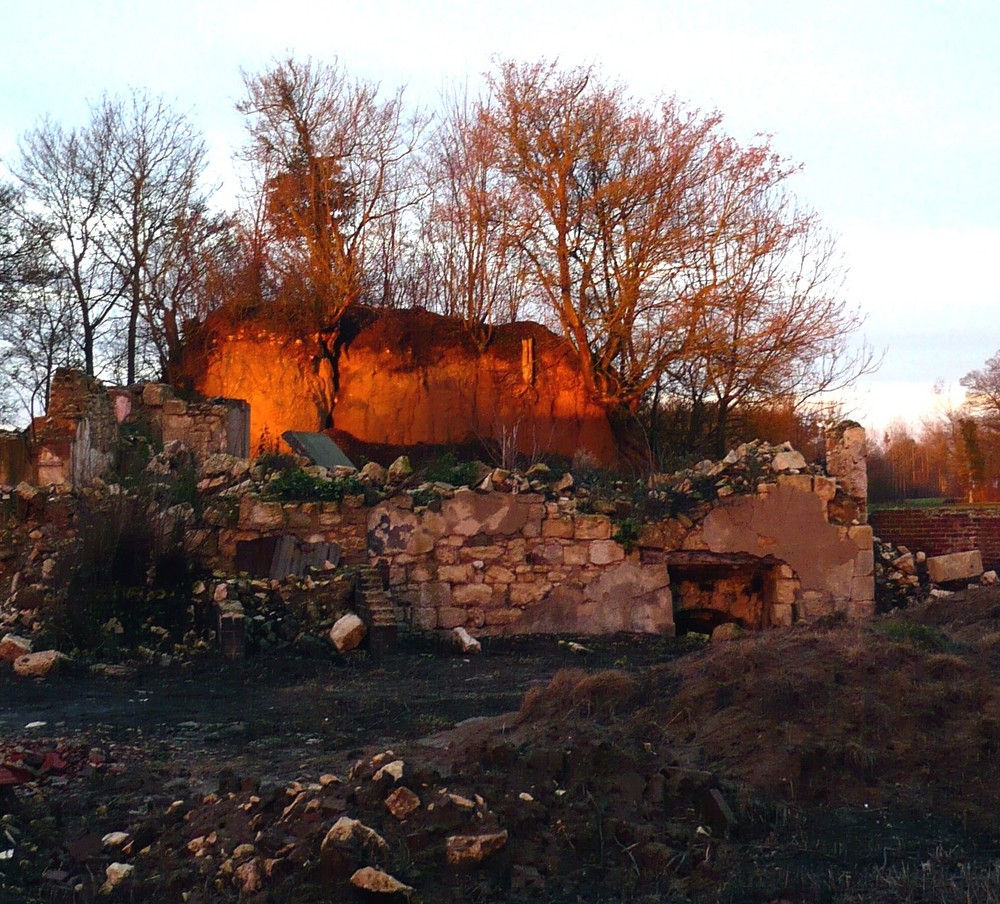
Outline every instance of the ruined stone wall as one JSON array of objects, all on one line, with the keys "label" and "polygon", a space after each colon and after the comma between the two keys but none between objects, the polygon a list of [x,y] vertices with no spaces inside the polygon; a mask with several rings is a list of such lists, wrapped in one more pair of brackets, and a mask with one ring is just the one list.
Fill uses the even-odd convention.
[{"label": "ruined stone wall", "polygon": [[163,443],[178,441],[189,447],[199,461],[219,452],[239,456],[248,455],[249,412],[246,402],[229,399],[207,399],[185,400],[176,398],[171,387],[159,384],[107,389],[98,380],[71,369],[61,369],[56,372],[51,385],[49,408],[45,416],[36,419],[33,427],[34,441],[30,447],[33,475],[38,485],[87,486],[97,477],[106,477],[115,464],[121,424],[141,423],[151,431],[154,439]]},{"label": "ruined stone wall", "polygon": [[619,632],[673,633],[673,615],[668,573],[661,564],[648,565],[612,538],[613,526],[606,516],[573,514],[538,495],[461,491],[437,506],[416,512],[408,498],[398,498],[375,507],[369,517],[369,549],[373,562],[387,568],[391,596],[409,609],[409,618],[415,630],[447,629],[462,626],[484,633],[574,633],[591,634]]},{"label": "ruined stone wall", "polygon": [[249,409],[246,401],[234,399],[179,399],[169,385],[150,383],[136,389],[111,389],[117,419],[120,423],[133,418],[146,418],[160,442],[166,444],[176,441],[190,449],[199,461],[219,452],[245,458],[249,453]]},{"label": "ruined stone wall", "polygon": [[30,480],[33,476],[26,437],[24,433],[11,431],[0,431],[0,485],[12,486],[24,480]]},{"label": "ruined stone wall", "polygon": [[874,615],[874,566],[871,528],[863,524],[840,525],[829,521],[829,506],[838,488],[833,479],[805,474],[787,474],[753,494],[724,498],[697,524],[683,516],[644,526],[631,552],[613,538],[614,526],[608,517],[576,513],[570,501],[548,502],[538,495],[461,492],[433,507],[416,512],[408,499],[396,498],[373,508],[369,522],[369,551],[374,561],[387,567],[390,591],[409,608],[412,625],[421,630],[462,626],[484,633],[604,633],[616,631],[673,632],[675,610],[686,604],[670,590],[672,569],[693,587],[690,569],[699,569],[707,585],[705,608],[722,611],[724,618],[755,626],[790,625],[794,620],[841,612],[854,619]]},{"label": "ruined stone wall", "polygon": [[880,539],[898,546],[904,546],[914,552],[923,551],[930,556],[935,556],[980,549],[985,569],[995,569],[1000,566],[1000,505],[982,505],[974,507],[956,506],[921,509],[910,508],[880,509],[870,513],[870,520],[876,534]]},{"label": "ruined stone wall", "polygon": [[270,537],[291,536],[306,543],[334,543],[341,549],[342,561],[348,564],[364,564],[368,562],[367,545],[368,510],[361,499],[349,497],[341,502],[291,502],[265,501],[249,494],[233,500],[235,509],[229,523],[219,515],[219,523],[189,532],[186,543],[189,552],[202,564],[229,572],[236,572],[237,544]]}]

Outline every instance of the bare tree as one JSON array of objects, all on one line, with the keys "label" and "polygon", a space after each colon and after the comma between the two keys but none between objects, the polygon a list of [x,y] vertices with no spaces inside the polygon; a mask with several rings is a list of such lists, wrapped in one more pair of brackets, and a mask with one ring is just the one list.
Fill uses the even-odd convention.
[{"label": "bare tree", "polygon": [[960,384],[966,389],[966,405],[990,426],[995,428],[1000,426],[1000,352],[997,352],[986,361],[983,368],[971,371],[960,379]]},{"label": "bare tree", "polygon": [[473,102],[467,94],[456,93],[444,96],[445,111],[432,139],[427,161],[427,178],[432,188],[423,237],[430,260],[438,306],[447,315],[462,319],[476,343],[483,348],[490,340],[493,324],[515,321],[527,299],[528,260],[522,252],[522,235],[514,201],[499,170],[496,144],[486,114],[487,102]]},{"label": "bare tree", "polygon": [[373,237],[414,202],[414,184],[405,167],[421,132],[421,119],[404,115],[401,90],[388,99],[380,99],[378,85],[349,78],[339,64],[285,59],[258,75],[243,75],[247,96],[236,107],[246,118],[251,141],[244,154],[257,174],[258,191],[267,198],[266,209],[273,229],[271,255],[289,290],[298,289],[299,302],[313,319],[335,324],[344,310],[364,297],[368,259],[375,245]]}]

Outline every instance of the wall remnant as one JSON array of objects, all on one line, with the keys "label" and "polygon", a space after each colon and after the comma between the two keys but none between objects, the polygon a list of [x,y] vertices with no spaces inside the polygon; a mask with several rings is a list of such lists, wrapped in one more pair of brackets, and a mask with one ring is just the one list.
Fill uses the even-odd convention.
[{"label": "wall remnant", "polygon": [[953,505],[928,508],[905,507],[874,510],[869,516],[876,534],[881,538],[897,546],[904,546],[912,551],[921,550],[929,556],[937,556],[977,549],[981,551],[983,562],[987,569],[1000,568],[1000,504],[985,504],[972,506]]}]

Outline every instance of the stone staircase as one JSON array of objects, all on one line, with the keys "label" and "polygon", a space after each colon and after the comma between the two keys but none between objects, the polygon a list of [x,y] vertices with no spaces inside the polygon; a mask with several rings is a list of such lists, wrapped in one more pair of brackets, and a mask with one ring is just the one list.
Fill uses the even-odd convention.
[{"label": "stone staircase", "polygon": [[401,615],[387,593],[379,570],[370,564],[357,565],[357,578],[355,586],[355,610],[367,625],[369,633],[369,650],[374,655],[391,651],[396,645],[402,620]]}]

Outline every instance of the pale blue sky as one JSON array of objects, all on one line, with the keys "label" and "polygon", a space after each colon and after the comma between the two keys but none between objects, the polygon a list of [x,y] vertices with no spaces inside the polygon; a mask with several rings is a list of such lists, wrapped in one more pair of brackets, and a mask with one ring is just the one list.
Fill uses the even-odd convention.
[{"label": "pale blue sky", "polygon": [[176,0],[170,3],[111,0],[5,0],[0,15],[0,156],[10,155],[19,136],[45,112],[68,125],[83,121],[88,99],[140,86],[190,112],[210,142],[215,174],[232,188],[228,157],[243,135],[233,104],[242,92],[240,69],[258,71],[277,55],[338,56],[351,72],[393,87],[406,83],[409,98],[432,106],[442,83],[479,77],[495,55],[526,60],[558,57],[563,63],[596,62],[639,94],[674,93],[700,107],[721,109],[731,132],[744,140],[757,132],[771,133],[776,150],[806,166],[795,190],[838,235],[849,269],[847,291],[868,315],[867,337],[888,351],[881,373],[863,388],[857,415],[876,428],[895,415],[916,417],[932,404],[930,389],[936,379],[952,386],[1000,347],[1000,290],[992,271],[1000,240],[1000,5],[984,0],[700,0],[649,0],[469,3],[456,0],[280,0]]}]

